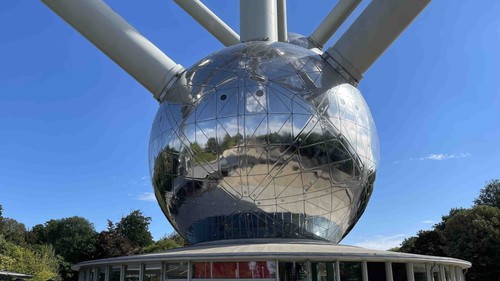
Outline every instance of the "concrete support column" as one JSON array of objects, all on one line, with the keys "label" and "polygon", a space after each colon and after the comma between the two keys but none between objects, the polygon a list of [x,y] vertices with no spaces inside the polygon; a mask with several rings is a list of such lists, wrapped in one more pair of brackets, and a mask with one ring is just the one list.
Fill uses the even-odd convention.
[{"label": "concrete support column", "polygon": [[461,281],[465,281],[464,274],[463,275],[463,270],[459,267],[457,267],[456,270],[457,280]]},{"label": "concrete support column", "polygon": [[108,266],[106,267],[105,268],[105,281],[109,281],[110,280],[111,268],[112,267]]},{"label": "concrete support column", "polygon": [[361,265],[362,273],[362,280],[364,281],[368,281],[368,274],[367,261],[362,261]]},{"label": "concrete support column", "polygon": [[166,270],[165,267],[166,266],[165,262],[162,262],[161,265],[161,272],[160,281],[165,281],[166,278],[165,277]]},{"label": "concrete support column", "polygon": [[458,281],[457,278],[455,267],[451,266],[449,267],[450,271],[451,279],[453,281]]},{"label": "concrete support column", "polygon": [[445,268],[444,265],[440,265],[439,267],[440,273],[440,277],[441,281],[447,281],[446,278],[445,272]]},{"label": "concrete support column", "polygon": [[280,281],[279,270],[279,260],[275,260],[276,276],[276,281]]},{"label": "concrete support column", "polygon": [[144,264],[140,264],[139,269],[139,281],[144,281],[144,280],[145,265]]},{"label": "concrete support column", "polygon": [[340,278],[340,263],[337,259],[337,261],[335,261],[335,281],[341,281]]},{"label": "concrete support column", "polygon": [[120,276],[120,281],[124,281],[125,279],[125,275],[126,267],[125,265],[121,265]]},{"label": "concrete support column", "polygon": [[[392,264],[391,262],[385,262],[385,266],[386,280],[389,281],[393,281],[393,277]],[[429,281],[431,281],[430,279]]]},{"label": "concrete support column", "polygon": [[426,275],[427,281],[432,281],[432,274],[431,269],[432,271],[432,265],[430,264],[425,264]]},{"label": "concrete support column", "polygon": [[414,274],[414,270],[413,263],[407,263],[406,266],[407,277],[407,281],[415,281]]}]

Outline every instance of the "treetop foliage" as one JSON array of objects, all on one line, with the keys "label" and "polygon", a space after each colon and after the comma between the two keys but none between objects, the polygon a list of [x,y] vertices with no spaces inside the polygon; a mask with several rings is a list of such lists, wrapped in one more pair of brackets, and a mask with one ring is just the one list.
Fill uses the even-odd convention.
[{"label": "treetop foliage", "polygon": [[58,272],[58,267],[59,259],[56,255],[52,245],[28,245],[26,239],[27,235],[27,231],[24,224],[18,222],[14,219],[3,217],[3,206],[0,204],[0,269],[4,269],[16,272],[32,274],[34,275],[33,281],[44,281],[49,279],[60,280]]},{"label": "treetop foliage", "polygon": [[157,252],[183,246],[185,241],[177,234],[172,234],[154,242],[148,228],[152,218],[143,215],[140,210],[133,210],[116,224],[109,220],[107,229],[98,233],[92,224],[85,218],[77,216],[59,219],[53,219],[41,224],[36,225],[29,230],[22,224],[13,219],[3,217],[3,208],[0,204],[0,269],[34,275],[34,281],[57,280],[78,280],[77,273],[71,270],[71,265],[87,260],[113,257],[143,253]]},{"label": "treetop foliage", "polygon": [[92,223],[82,217],[72,217],[47,221],[44,225],[35,225],[31,231],[32,240],[37,244],[52,244],[57,254],[62,256],[70,263],[81,261],[81,259],[89,256],[93,251],[96,232]]},{"label": "treetop foliage", "polygon": [[54,249],[49,245],[39,245],[35,247],[23,247],[8,241],[0,234],[0,269],[7,269],[11,271],[23,273],[30,273],[34,275],[33,281],[43,281],[51,279],[55,280],[59,280],[58,271],[58,259],[55,254]]},{"label": "treetop foliage", "polygon": [[500,262],[500,180],[491,180],[480,192],[479,197],[474,200],[475,205],[471,208],[467,209],[463,208],[455,208],[451,209],[448,215],[444,215],[441,221],[430,230],[421,230],[415,236],[405,239],[399,248],[390,250],[419,254],[451,257],[466,260],[471,262],[472,266],[468,271],[466,277],[468,281],[493,280],[499,280],[500,272],[500,268],[498,265]]},{"label": "treetop foliage", "polygon": [[486,186],[482,189],[481,190],[479,196],[474,200],[474,204],[477,205],[483,205],[490,206],[498,208],[500,208],[500,180],[497,179],[489,181]]},{"label": "treetop foliage", "polygon": [[133,210],[130,214],[122,218],[116,225],[116,230],[130,241],[134,247],[144,247],[149,245],[153,243],[152,235],[149,231],[149,225],[151,221],[151,217],[144,216],[140,210]]}]

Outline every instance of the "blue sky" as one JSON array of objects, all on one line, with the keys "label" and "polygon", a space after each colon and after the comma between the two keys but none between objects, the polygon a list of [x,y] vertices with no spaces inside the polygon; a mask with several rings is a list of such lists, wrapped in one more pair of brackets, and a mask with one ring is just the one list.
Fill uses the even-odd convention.
[{"label": "blue sky", "polygon": [[[0,3],[0,202],[4,207],[4,215],[21,221],[29,227],[52,219],[78,215],[89,219],[99,231],[105,228],[107,218],[116,221],[134,209],[139,209],[153,219],[150,229],[156,239],[170,233],[172,229],[151,196],[147,154],[149,133],[158,105],[148,92],[40,2],[24,0],[7,0]],[[420,229],[428,229],[453,207],[469,207],[481,188],[489,179],[500,178],[500,19],[500,1],[489,1],[488,5],[479,5],[474,1],[434,1],[366,73],[359,87],[370,107],[379,132],[381,160],[374,193],[364,215],[343,243],[374,248],[390,248]],[[170,0],[131,1],[108,0],[107,3],[173,59],[186,67],[223,46]],[[290,1],[288,5],[289,31],[309,35],[331,8],[334,1]],[[235,30],[239,30],[237,1],[204,0],[206,4]],[[339,35],[360,11],[359,8],[342,28]]]}]

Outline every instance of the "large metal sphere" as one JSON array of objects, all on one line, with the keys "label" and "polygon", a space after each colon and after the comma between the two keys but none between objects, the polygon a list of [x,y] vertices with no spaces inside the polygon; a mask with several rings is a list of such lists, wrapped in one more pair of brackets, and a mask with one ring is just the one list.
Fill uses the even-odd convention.
[{"label": "large metal sphere", "polygon": [[349,232],[363,212],[373,189],[378,159],[378,142],[375,126],[368,108],[358,89],[348,83],[316,53],[299,46],[283,43],[249,42],[226,48],[203,59],[185,72],[178,83],[167,94],[172,102],[177,97],[185,103],[164,102],[160,105],[152,130],[150,142],[150,167],[156,196],[163,211],[175,229],[192,243],[222,239],[275,237],[320,239],[338,242]]}]

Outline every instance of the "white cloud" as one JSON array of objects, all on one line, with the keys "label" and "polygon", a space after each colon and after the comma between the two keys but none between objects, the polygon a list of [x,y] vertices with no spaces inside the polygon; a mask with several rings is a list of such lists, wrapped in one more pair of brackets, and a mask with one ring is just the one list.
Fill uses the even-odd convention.
[{"label": "white cloud", "polygon": [[260,96],[258,96],[257,93],[253,94],[247,93],[246,102],[246,110],[253,113],[262,112],[267,108],[267,101],[265,91],[260,90],[262,91],[259,93],[264,93]]},{"label": "white cloud", "polygon": [[430,154],[426,156],[417,159],[420,160],[435,160],[439,161],[444,160],[458,158],[466,158],[471,156],[471,154],[469,153],[458,153],[454,154]]},{"label": "white cloud", "polygon": [[470,153],[460,153],[450,154],[440,153],[438,154],[429,154],[425,156],[417,158],[410,158],[406,160],[402,160],[394,161],[394,163],[399,163],[407,161],[415,161],[413,160],[423,161],[430,160],[435,161],[439,161],[451,159],[467,158],[473,155]]},{"label": "white cloud", "polygon": [[151,186],[151,180],[149,175],[147,175],[142,177],[141,178],[141,179],[143,186],[149,186],[147,187]]},{"label": "white cloud", "polygon": [[142,201],[156,202],[156,198],[154,194],[155,193],[149,192],[145,192],[136,196],[136,199]]},{"label": "white cloud", "polygon": [[432,220],[424,220],[419,223],[423,224],[435,224],[436,222]]},{"label": "white cloud", "polygon": [[398,247],[399,247],[402,242],[406,236],[407,235],[401,234],[397,234],[395,235],[387,236],[377,235],[355,244],[355,246],[371,249],[380,250],[387,250],[391,248]]}]

